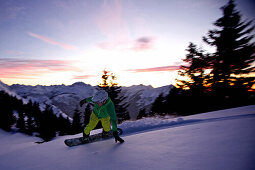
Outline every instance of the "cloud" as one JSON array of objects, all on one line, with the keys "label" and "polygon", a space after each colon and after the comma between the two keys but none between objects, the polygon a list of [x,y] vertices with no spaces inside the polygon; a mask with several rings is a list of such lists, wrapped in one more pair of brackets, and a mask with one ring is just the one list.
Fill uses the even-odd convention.
[{"label": "cloud", "polygon": [[62,43],[54,40],[47,37],[43,36],[30,32],[28,32],[28,36],[29,35],[36,38],[41,40],[49,44],[56,45],[67,50],[76,50],[79,49],[75,46],[67,44]]},{"label": "cloud", "polygon": [[103,3],[99,7],[100,11],[99,9],[96,16],[95,15],[95,20],[97,25],[101,32],[103,34],[109,37],[116,35],[116,31],[120,31],[122,32],[125,28],[122,16],[122,5],[121,0],[114,0],[112,1],[103,1]]},{"label": "cloud", "polygon": [[88,79],[92,77],[97,77],[97,75],[75,75],[77,76],[73,76],[73,79]]},{"label": "cloud", "polygon": [[42,75],[44,74],[51,73],[64,72],[71,71],[78,72],[82,71],[78,68],[71,65],[76,61],[56,60],[31,60],[11,59],[0,59],[0,78],[24,78],[28,79],[37,78]]},{"label": "cloud", "polygon": [[178,65],[174,66],[170,66],[156,67],[152,68],[136,69],[130,69],[125,71],[129,71],[135,73],[150,72],[161,72],[170,71],[174,71],[179,70],[179,67],[181,66]]},{"label": "cloud", "polygon": [[132,50],[138,51],[142,51],[147,50],[152,48],[154,43],[155,38],[149,37],[142,37],[138,38],[136,41],[135,39],[134,46],[133,45]]},{"label": "cloud", "polygon": [[114,0],[108,1],[104,0],[98,8],[97,12],[94,18],[95,23],[99,30],[102,35],[106,37],[106,41],[102,43],[99,44],[99,47],[104,49],[107,48],[113,48],[117,47],[124,42],[130,41],[130,32],[127,26],[123,17],[123,7],[122,0]]},{"label": "cloud", "polygon": [[[95,23],[99,30],[102,35],[106,37],[104,41],[96,44],[96,46],[102,49],[107,50],[117,49],[126,50],[142,51],[147,50],[153,47],[154,38],[150,37],[141,37],[135,40],[132,37],[130,29],[133,27],[128,26],[125,17],[124,13],[125,7],[123,3],[126,3],[130,5],[130,2],[125,2],[121,0],[115,0],[107,1],[109,0],[104,0],[98,8],[99,9],[94,18]],[[136,34],[148,35],[149,33],[148,29],[145,25],[144,19],[137,15],[132,21],[133,22],[137,21],[135,29]],[[134,31],[131,32],[134,33]]]},{"label": "cloud", "polygon": [[98,47],[105,50],[119,49],[124,50],[141,51],[145,51],[153,48],[154,46],[155,38],[151,37],[147,37],[145,36],[143,37],[137,38],[136,40],[128,41],[130,40],[126,40],[120,41],[122,40],[116,41],[112,41],[97,43],[97,47]]}]

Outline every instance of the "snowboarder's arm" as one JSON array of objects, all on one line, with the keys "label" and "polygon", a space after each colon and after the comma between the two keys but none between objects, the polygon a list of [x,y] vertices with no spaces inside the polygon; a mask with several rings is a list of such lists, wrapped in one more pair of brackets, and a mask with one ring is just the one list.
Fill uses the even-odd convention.
[{"label": "snowboarder's arm", "polygon": [[117,120],[113,120],[111,119],[112,126],[112,130],[115,131],[117,131]]},{"label": "snowboarder's arm", "polygon": [[92,100],[92,97],[87,98],[85,99],[87,103],[89,103],[93,102],[94,103]]},{"label": "snowboarder's arm", "polygon": [[115,109],[114,105],[112,101],[110,101],[107,105],[107,111],[110,116],[111,123],[112,125],[112,129],[113,131],[117,131],[117,118]]},{"label": "snowboarder's arm", "polygon": [[88,97],[90,98],[86,98],[80,101],[80,108],[81,106],[82,108],[83,104],[93,102],[92,99],[92,97]]}]

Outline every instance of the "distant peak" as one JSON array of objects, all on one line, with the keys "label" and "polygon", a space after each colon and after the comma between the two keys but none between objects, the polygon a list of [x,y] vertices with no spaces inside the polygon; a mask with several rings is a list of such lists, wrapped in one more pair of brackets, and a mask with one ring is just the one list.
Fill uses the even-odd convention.
[{"label": "distant peak", "polygon": [[88,85],[83,82],[76,82],[71,85],[72,86],[86,86]]}]

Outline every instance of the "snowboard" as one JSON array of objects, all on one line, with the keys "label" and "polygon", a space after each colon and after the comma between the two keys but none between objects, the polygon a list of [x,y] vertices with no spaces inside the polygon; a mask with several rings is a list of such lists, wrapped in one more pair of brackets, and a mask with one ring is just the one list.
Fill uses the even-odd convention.
[{"label": "snowboard", "polygon": [[[79,145],[91,143],[104,140],[109,139],[113,137],[113,131],[111,131],[113,130],[109,131],[103,138],[102,133],[98,133],[98,134],[91,135],[85,140],[83,140],[83,137],[82,137],[67,139],[64,141],[65,144],[70,147],[74,146],[78,146]],[[119,136],[123,133],[122,129],[118,128],[117,131],[119,135]]]}]

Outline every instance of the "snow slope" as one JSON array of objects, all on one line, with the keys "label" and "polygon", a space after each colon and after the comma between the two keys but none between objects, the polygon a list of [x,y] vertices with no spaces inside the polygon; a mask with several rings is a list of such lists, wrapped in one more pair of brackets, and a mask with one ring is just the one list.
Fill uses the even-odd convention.
[{"label": "snow slope", "polygon": [[122,144],[115,144],[112,139],[95,143],[70,148],[65,146],[63,142],[66,138],[75,137],[73,136],[67,136],[59,137],[50,142],[42,144],[34,144],[38,139],[34,137],[30,137],[17,133],[10,134],[6,132],[0,131],[0,169],[17,170],[32,170],[36,169],[45,170],[57,169],[70,170],[82,169],[111,170],[131,170],[135,169],[144,170],[164,170],[168,169],[179,170],[255,170],[255,105],[206,113],[186,117],[165,119],[153,118],[148,118],[137,121],[124,122],[120,127],[125,131],[123,137],[126,142]]}]

